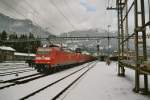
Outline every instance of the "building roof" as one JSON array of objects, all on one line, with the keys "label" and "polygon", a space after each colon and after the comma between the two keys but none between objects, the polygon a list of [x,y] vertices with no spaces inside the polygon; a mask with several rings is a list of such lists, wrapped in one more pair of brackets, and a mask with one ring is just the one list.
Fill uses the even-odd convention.
[{"label": "building roof", "polygon": [[28,53],[30,54],[26,53],[15,52],[14,55],[19,56],[33,56],[34,58],[35,54]]},{"label": "building roof", "polygon": [[13,51],[17,51],[11,47],[4,46],[0,46],[0,50]]}]

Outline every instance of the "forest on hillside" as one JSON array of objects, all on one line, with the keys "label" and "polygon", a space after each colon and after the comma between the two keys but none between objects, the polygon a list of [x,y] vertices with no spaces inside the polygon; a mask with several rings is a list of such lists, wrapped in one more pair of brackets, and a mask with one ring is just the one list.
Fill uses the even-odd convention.
[{"label": "forest on hillside", "polygon": [[[38,40],[38,37],[36,37],[31,33],[28,34],[30,35],[25,34],[17,35],[15,32],[10,34],[10,33],[8,34],[5,30],[1,32],[0,35],[0,46],[8,46],[14,48],[17,52],[28,53],[26,52],[34,53],[36,52],[36,48],[40,46],[41,46],[41,41]],[[34,41],[27,41],[29,40],[36,40]],[[21,40],[20,41],[20,42],[17,41]]]}]

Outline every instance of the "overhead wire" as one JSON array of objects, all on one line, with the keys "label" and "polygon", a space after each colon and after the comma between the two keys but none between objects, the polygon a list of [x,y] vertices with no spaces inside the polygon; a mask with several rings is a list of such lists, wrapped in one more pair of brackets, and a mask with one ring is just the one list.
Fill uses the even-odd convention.
[{"label": "overhead wire", "polygon": [[[10,8],[14,10],[12,11],[15,11],[17,15],[21,16],[22,17],[24,18],[22,19],[26,19],[30,20],[31,19],[27,18],[27,16],[20,12],[15,8],[10,5],[12,4],[9,4],[5,1],[1,0],[3,1],[0,1],[1,2],[6,6],[10,7]],[[35,23],[35,25],[41,26],[39,24]],[[25,8],[21,7],[22,8],[25,10],[27,10]],[[16,18],[16,16],[12,16],[15,18]],[[55,30],[56,30],[56,29],[55,28]]]},{"label": "overhead wire", "polygon": [[52,4],[57,10],[64,18],[68,23],[70,26],[71,24],[72,29],[75,30],[76,30],[75,26],[71,23],[70,19],[68,19],[68,18],[58,7],[53,0],[49,0],[50,4]]},{"label": "overhead wire", "polygon": [[[16,16],[14,16],[12,12],[10,12],[6,14],[4,14],[8,11],[7,10],[5,7],[6,4],[2,3],[0,4],[1,8],[0,6],[0,11],[1,13],[11,17],[12,18],[16,18]],[[0,2],[1,2],[1,1],[0,0]]]},{"label": "overhead wire", "polygon": [[110,4],[110,0],[108,0],[108,3],[107,7],[111,7],[108,5]]},{"label": "overhead wire", "polygon": [[[14,11],[25,19],[29,19],[29,20],[31,19],[27,18],[28,17],[17,10],[9,4],[7,2],[3,1],[0,1],[7,6],[8,6],[14,10]],[[40,26],[42,26],[36,23],[34,24]],[[22,7],[20,8],[23,8],[24,10],[28,10]],[[38,12],[35,10],[33,10],[33,7],[32,10]],[[31,5],[30,8],[32,7]],[[15,1],[14,0],[14,2],[15,2]],[[30,4],[28,6],[31,4],[27,3]],[[15,16],[15,18],[16,18],[16,17]],[[46,22],[47,22],[47,21],[46,20]],[[55,30],[56,30],[56,29],[55,28]]]},{"label": "overhead wire", "polygon": [[[27,19],[25,15],[18,11],[16,9],[6,2],[2,0],[0,2],[1,2],[8,7],[10,7],[12,10],[13,8],[16,13],[17,14],[21,16],[25,19]],[[9,29],[8,27],[8,31],[11,31]],[[16,18],[15,16],[14,18]],[[9,19],[8,22],[9,23]],[[9,24],[9,25],[10,25],[11,24]]]},{"label": "overhead wire", "polygon": [[[4,8],[0,8],[0,12],[3,14],[6,13]],[[7,14],[7,16],[10,16],[12,18],[16,18],[16,16],[15,16],[11,13]]]},{"label": "overhead wire", "polygon": [[[74,14],[71,10],[72,8],[66,0],[64,0],[64,2],[66,5],[66,7],[70,8],[67,10],[71,12],[69,13],[72,14],[75,18],[79,18],[78,16]],[[85,20],[87,21],[87,19],[89,19],[90,16],[88,15],[86,15],[87,18],[84,18],[84,20],[81,20],[79,19],[79,21],[80,23],[84,21]],[[82,27],[83,29],[84,27],[80,25],[80,29]],[[70,0],[69,0],[70,2],[72,1]],[[83,19],[83,17],[81,18]],[[74,1],[75,0],[73,0],[73,1]],[[79,26],[79,25],[78,24],[78,26]]]},{"label": "overhead wire", "polygon": [[1,0],[0,2],[1,2],[7,6],[13,9],[14,9],[15,12],[20,15],[24,18],[26,19],[26,16],[20,12],[18,11],[13,7],[5,1]]},{"label": "overhead wire", "polygon": [[[105,20],[105,21],[106,23],[107,17],[108,18],[109,18],[109,14],[107,10],[105,10],[105,16],[106,16],[104,20]],[[105,6],[105,8],[109,8],[110,7],[109,4],[110,0],[107,0]],[[104,24],[106,25],[104,26],[107,26],[107,23]]]},{"label": "overhead wire", "polygon": [[68,8],[69,13],[70,12],[73,17],[76,17],[76,15],[74,14],[72,9],[68,2],[66,0],[62,0],[64,1],[64,5],[65,3]]},{"label": "overhead wire", "polygon": [[71,7],[67,1],[66,0],[62,0],[64,1],[64,3],[68,9],[68,11],[72,17],[77,18],[78,18],[73,12],[72,8]]},{"label": "overhead wire", "polygon": [[[113,27],[114,21],[113,19],[115,18],[113,17],[116,12],[117,11],[112,10],[111,14],[110,12],[109,15],[110,15],[110,19],[112,18],[111,22],[110,20],[110,26],[111,24]],[[113,0],[109,0],[109,4],[110,6],[108,7],[112,8],[116,8],[114,6],[115,1]],[[112,12],[113,12],[113,13],[112,14]]]},{"label": "overhead wire", "polygon": [[[45,22],[48,22],[49,24],[50,27],[48,27],[52,29],[52,27],[54,31],[58,30],[58,28],[54,28],[56,27],[50,23],[49,22],[50,21],[48,21],[44,18],[42,16],[38,16]],[[30,2],[29,4],[27,0],[24,0],[25,3],[35,12],[39,15],[40,15],[40,12],[36,10],[33,6],[31,6]],[[37,20],[37,19],[36,18],[36,20]]]},{"label": "overhead wire", "polygon": [[[67,10],[69,13],[73,18],[76,17],[77,18],[75,14],[73,13],[71,9],[72,9],[69,5],[67,1],[65,0],[63,0],[65,5],[68,9]],[[72,20],[72,22],[73,22],[73,21]],[[74,23],[74,25],[75,25],[75,24]]]},{"label": "overhead wire", "polygon": [[[108,56],[106,60],[106,63],[108,63],[109,64],[110,60],[109,56],[110,56],[110,46],[111,46],[111,41],[109,37],[110,37],[110,28],[113,22],[112,20],[111,21],[109,20],[108,22],[109,22],[109,24],[107,23],[107,25],[106,25],[107,28],[106,28],[106,32],[108,36],[108,39],[107,42],[108,44],[107,44],[108,48],[107,48],[108,51],[107,51],[108,52]],[[112,8],[112,2],[111,2],[112,0],[111,1],[110,0],[107,1],[105,5],[106,7],[105,8]],[[107,13],[108,11],[105,12],[106,16],[108,16],[107,18],[112,19],[113,17],[112,17],[112,13]],[[109,15],[109,16],[108,15]],[[111,34],[112,35],[112,34]]]}]

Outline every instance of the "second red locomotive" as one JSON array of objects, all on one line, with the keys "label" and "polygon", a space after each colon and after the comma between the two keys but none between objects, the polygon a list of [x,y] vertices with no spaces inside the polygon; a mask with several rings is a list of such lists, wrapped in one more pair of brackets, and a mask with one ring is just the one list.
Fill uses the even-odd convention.
[{"label": "second red locomotive", "polygon": [[50,47],[39,47],[37,50],[36,56],[35,58],[35,62],[36,66],[35,68],[40,72],[54,71],[54,70],[63,68],[64,66],[69,65],[80,64],[86,62],[91,61],[95,59],[95,57],[88,55],[82,54],[79,52],[71,52],[67,50],[62,49],[61,47],[55,46],[54,45]]}]

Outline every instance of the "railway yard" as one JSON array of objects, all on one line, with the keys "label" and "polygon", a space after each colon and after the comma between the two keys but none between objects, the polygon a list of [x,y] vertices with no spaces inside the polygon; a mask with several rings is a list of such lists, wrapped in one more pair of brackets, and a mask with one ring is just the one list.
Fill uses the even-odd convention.
[{"label": "railway yard", "polygon": [[150,100],[150,21],[150,0],[0,0],[0,100]]},{"label": "railway yard", "polygon": [[146,96],[134,93],[131,89],[133,86],[134,78],[134,74],[132,70],[127,70],[126,72],[127,74],[125,78],[120,77],[116,77],[117,63],[118,62],[112,62],[109,67],[105,62],[94,61],[92,62],[86,63],[82,65],[81,65],[58,72],[49,74],[43,74],[39,73],[35,70],[24,63],[1,63],[0,70],[0,76],[1,74],[0,81],[0,98],[4,100],[16,100],[20,99],[22,100],[26,99],[31,100],[57,100],[55,99],[62,100],[82,100],[84,99],[89,100],[94,99],[92,100],[97,100],[100,98],[103,100],[126,100],[126,96],[128,96],[128,100],[149,100],[149,96]]}]

